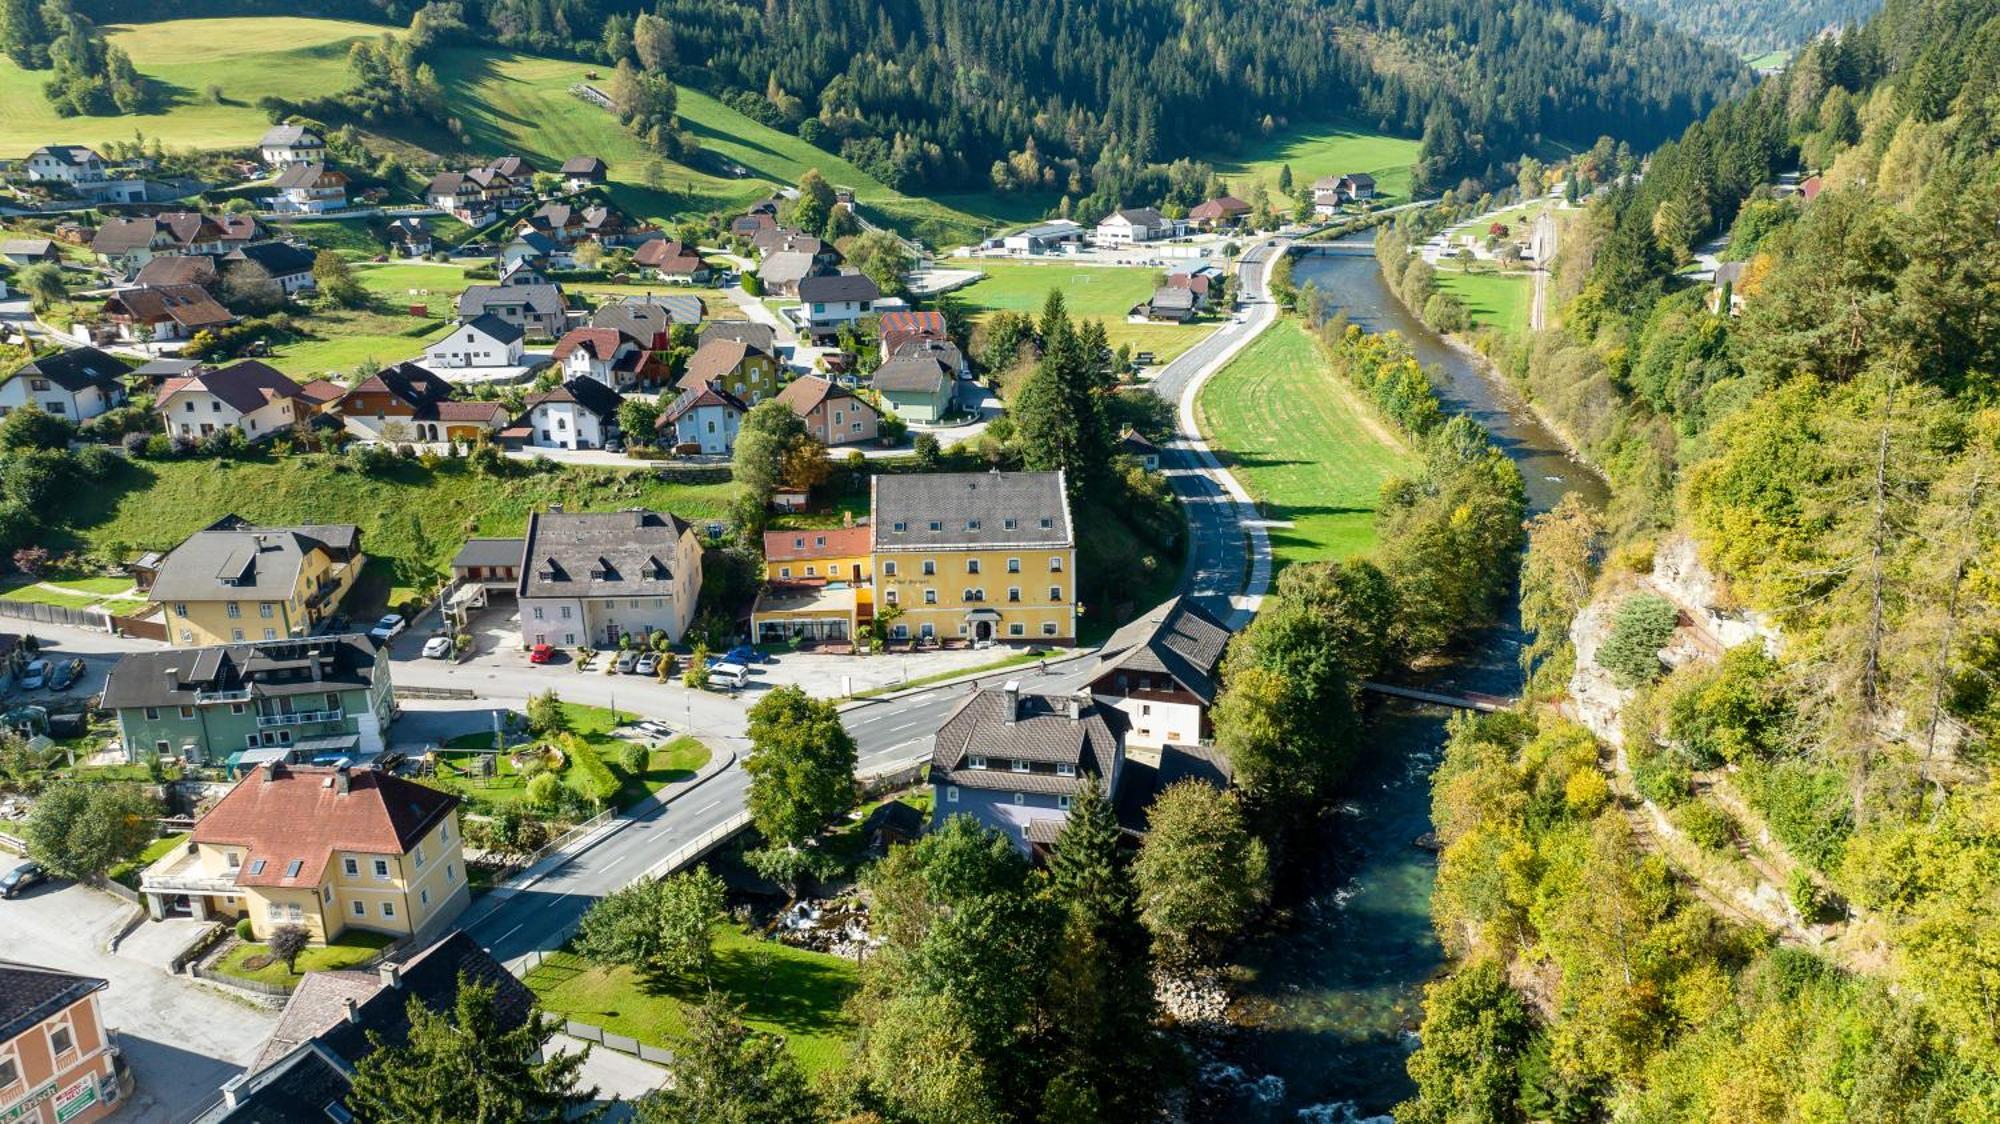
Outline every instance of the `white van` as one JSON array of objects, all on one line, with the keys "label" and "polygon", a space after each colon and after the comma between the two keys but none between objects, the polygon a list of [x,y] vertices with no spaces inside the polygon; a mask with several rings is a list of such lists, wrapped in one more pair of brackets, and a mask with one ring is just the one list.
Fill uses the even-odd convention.
[{"label": "white van", "polygon": [[714,686],[730,688],[741,688],[749,682],[750,670],[745,664],[727,661],[715,664],[709,671],[709,682]]}]

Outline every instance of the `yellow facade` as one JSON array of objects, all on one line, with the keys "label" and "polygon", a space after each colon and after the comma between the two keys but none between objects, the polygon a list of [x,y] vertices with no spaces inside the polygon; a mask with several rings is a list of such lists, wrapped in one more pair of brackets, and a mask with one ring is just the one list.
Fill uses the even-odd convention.
[{"label": "yellow facade", "polygon": [[798,561],[784,561],[766,564],[766,580],[775,583],[826,581],[841,581],[858,584],[869,582],[873,569],[872,556],[864,554]]},{"label": "yellow facade", "polygon": [[[365,558],[358,554],[350,563],[336,563],[326,550],[317,548],[304,552],[298,575],[289,596],[281,600],[222,598],[202,600],[153,598],[162,604],[170,646],[197,647],[285,638],[309,633],[317,622],[332,614],[354,584]],[[327,581],[337,582],[329,594],[315,603],[312,595]]]},{"label": "yellow facade", "polygon": [[1009,642],[1073,643],[1076,637],[1075,549],[996,548],[878,551],[873,558],[877,613],[885,613],[892,605],[902,611],[890,627],[891,638],[988,639]]},{"label": "yellow facade", "polygon": [[[470,896],[457,812],[450,814],[409,852],[400,855],[338,850],[329,857],[317,885],[292,887],[239,886],[234,894],[212,894],[208,902],[209,911],[232,917],[249,916],[255,936],[261,941],[278,925],[297,924],[306,927],[316,943],[336,939],[347,929],[355,928],[404,936],[463,908]],[[203,874],[214,879],[235,879],[247,853],[243,846],[199,845],[198,861]]]}]

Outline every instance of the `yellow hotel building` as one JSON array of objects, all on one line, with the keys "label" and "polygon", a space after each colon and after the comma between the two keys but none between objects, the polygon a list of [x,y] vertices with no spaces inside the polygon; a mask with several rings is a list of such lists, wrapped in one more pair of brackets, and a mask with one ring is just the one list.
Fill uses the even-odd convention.
[{"label": "yellow hotel building", "polygon": [[148,601],[157,606],[171,646],[200,647],[304,637],[333,612],[353,586],[364,562],[359,529],[352,525],[253,527],[232,515],[185,540],[160,562],[148,590]]},{"label": "yellow hotel building", "polygon": [[871,552],[876,611],[901,610],[889,626],[892,639],[953,638],[1033,643],[1075,643],[1077,626],[1075,535],[1062,472],[994,472],[873,476],[871,480]]}]

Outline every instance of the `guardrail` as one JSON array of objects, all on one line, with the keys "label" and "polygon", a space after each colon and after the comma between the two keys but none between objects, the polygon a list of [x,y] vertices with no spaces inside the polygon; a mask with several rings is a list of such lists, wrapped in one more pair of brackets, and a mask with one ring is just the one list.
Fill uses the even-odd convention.
[{"label": "guardrail", "polygon": [[616,816],[616,810],[608,808],[592,817],[581,822],[552,840],[526,860],[522,865],[523,870],[531,869],[534,865],[571,843],[595,830]]},{"label": "guardrail", "polygon": [[636,876],[632,881],[656,880],[672,874],[701,857],[718,845],[746,828],[752,822],[748,809],[738,812],[711,829],[672,852],[658,863]]}]

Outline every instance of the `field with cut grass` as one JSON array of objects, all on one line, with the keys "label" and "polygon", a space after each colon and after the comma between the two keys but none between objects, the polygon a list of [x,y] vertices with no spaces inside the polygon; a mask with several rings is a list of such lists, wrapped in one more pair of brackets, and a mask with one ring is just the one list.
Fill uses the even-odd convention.
[{"label": "field with cut grass", "polygon": [[77,609],[99,607],[115,612],[126,612],[143,605],[144,600],[128,577],[101,577],[60,579],[54,578],[35,579],[25,575],[10,575],[0,586],[0,600],[43,604]]},{"label": "field with cut grass", "polygon": [[1061,290],[1072,318],[1102,320],[1112,348],[1129,344],[1135,352],[1150,351],[1163,363],[1179,355],[1214,329],[1213,322],[1184,325],[1126,322],[1129,310],[1152,295],[1155,277],[1165,271],[1133,266],[1096,266],[1067,263],[1038,263],[978,260],[974,265],[989,276],[956,293],[976,319],[999,310],[1038,314],[1052,288]]},{"label": "field with cut grass", "polygon": [[[1419,144],[1418,140],[1386,136],[1356,124],[1302,124],[1282,129],[1248,146],[1245,152],[1232,156],[1209,156],[1236,196],[1249,199],[1253,183],[1263,182],[1274,201],[1283,199],[1293,203],[1310,192],[1312,181],[1323,176],[1365,171],[1376,177],[1378,195],[1392,202],[1407,201]],[[1294,192],[1289,195],[1278,191],[1279,170],[1288,163],[1292,169]]]},{"label": "field with cut grass", "polygon": [[[841,1008],[857,985],[857,966],[850,960],[754,938],[729,923],[715,929],[716,971],[710,984],[742,1009],[744,1021],[756,1030],[784,1036],[788,1050],[808,1073],[817,1073],[837,1064],[853,1032]],[[633,968],[596,966],[568,952],[556,952],[523,979],[547,1011],[670,1049],[686,1034],[683,1005],[700,1002],[706,988],[693,981],[665,981],[663,986],[645,980]]]},{"label": "field with cut grass", "polygon": [[730,485],[665,483],[645,472],[568,466],[555,471],[488,478],[471,471],[462,461],[448,461],[431,471],[412,461],[379,476],[363,476],[324,454],[241,461],[136,461],[120,469],[107,485],[78,498],[70,523],[92,547],[125,551],[171,548],[189,534],[232,512],[259,523],[350,522],[362,527],[368,561],[359,598],[375,585],[377,600],[399,601],[444,573],[447,562],[467,537],[517,535],[524,530],[529,513],[557,501],[573,512],[641,506],[699,521],[723,515]]},{"label": "field with cut grass", "polygon": [[1418,470],[1418,458],[1325,360],[1317,342],[1295,323],[1275,324],[1203,387],[1197,409],[1204,437],[1271,518],[1290,525],[1269,530],[1276,564],[1355,557],[1375,543],[1374,520],[1383,481]]},{"label": "field with cut grass", "polygon": [[1457,295],[1466,305],[1476,327],[1488,327],[1507,335],[1518,335],[1528,331],[1533,294],[1532,274],[1526,273],[1501,273],[1488,266],[1482,269],[1476,266],[1471,273],[1461,272],[1454,263],[1447,262],[1437,267],[1436,278],[1439,290]]}]

